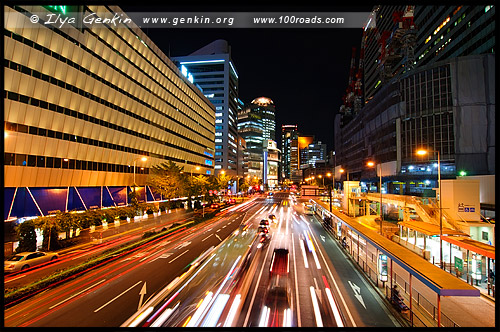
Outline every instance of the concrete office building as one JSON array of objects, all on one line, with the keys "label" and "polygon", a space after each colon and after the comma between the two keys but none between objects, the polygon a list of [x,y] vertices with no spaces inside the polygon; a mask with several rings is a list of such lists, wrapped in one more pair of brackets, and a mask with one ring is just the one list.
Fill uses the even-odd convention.
[{"label": "concrete office building", "polygon": [[351,179],[358,180],[379,181],[375,169],[366,167],[366,161],[372,160],[381,165],[384,186],[388,185],[387,192],[403,194],[420,193],[426,188],[437,188],[437,154],[433,153],[424,159],[414,154],[418,148],[423,147],[440,152],[441,174],[442,178],[455,178],[463,171],[472,176],[495,175],[495,81],[492,74],[495,69],[495,54],[482,54],[449,59],[417,68],[399,77],[394,78],[384,86],[352,121],[340,129],[340,114],[335,118],[336,134],[335,141],[343,144],[336,143],[337,168],[342,167],[350,172]]},{"label": "concrete office building", "polygon": [[132,22],[126,24],[118,23],[118,28],[63,26],[30,22],[30,12],[52,12],[62,15],[84,11],[106,13],[121,12],[120,8],[113,6],[19,6],[4,7],[5,18],[4,33],[4,130],[4,219],[51,214],[57,210],[63,211],[78,210],[124,205],[129,202],[128,194],[135,181],[142,202],[162,199],[144,185],[151,166],[171,160],[193,173],[214,174],[215,107],[181,72],[153,42]]},{"label": "concrete office building", "polygon": [[473,6],[417,6],[415,8],[415,23],[418,29],[417,43],[415,57],[416,55],[417,66],[422,66],[443,60],[468,55],[494,53],[495,41],[495,6],[491,5]]},{"label": "concrete office building", "polygon": [[204,95],[214,104],[216,109],[215,130],[215,173],[223,170],[229,175],[237,175],[237,141],[238,131],[237,127],[238,97],[238,74],[231,56],[230,45],[224,40],[217,40],[186,56],[171,57],[186,76],[192,79],[194,83],[202,89]]},{"label": "concrete office building", "polygon": [[[476,175],[494,174],[494,114],[492,110],[494,106],[494,57],[495,7],[490,5],[474,6],[418,6],[414,8],[414,22],[416,27],[415,58],[414,69],[403,71],[401,43],[397,40],[398,32],[393,40],[399,48],[395,50],[402,60],[393,63],[393,78],[374,87],[376,72],[375,60],[381,53],[373,46],[367,47],[365,58],[365,96],[367,103],[352,120],[343,122],[339,114],[335,121],[335,142],[343,142],[336,145],[337,169],[343,166],[348,168],[352,177],[358,179],[369,177],[376,179],[376,170],[366,169],[365,162],[370,158],[381,164],[385,181],[396,177],[410,179],[415,176],[422,180],[411,186],[404,181],[397,182],[389,191],[407,193],[435,185],[437,154],[431,155],[429,161],[434,159],[430,166],[418,165],[425,162],[414,155],[417,144],[426,144],[429,148],[440,149],[443,177],[454,177],[459,174]],[[386,30],[390,27],[396,27],[392,21],[392,13],[406,9],[398,6],[378,6],[377,26],[379,30]],[[373,30],[368,35],[367,45],[375,43]]]}]

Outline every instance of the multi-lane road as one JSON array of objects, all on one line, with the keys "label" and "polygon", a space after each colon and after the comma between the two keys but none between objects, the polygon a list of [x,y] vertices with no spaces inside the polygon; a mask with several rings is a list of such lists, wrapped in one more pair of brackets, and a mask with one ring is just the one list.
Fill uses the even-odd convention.
[{"label": "multi-lane road", "polygon": [[[272,198],[261,198],[227,209],[224,213],[207,223],[178,231],[151,242],[104,265],[95,267],[90,271],[62,285],[46,291],[5,310],[4,326],[85,327],[117,327],[132,322],[129,318],[144,313],[135,325],[176,326],[247,326],[290,325],[303,327],[326,326],[373,326],[380,327],[399,326],[391,311],[321,225],[315,216],[305,214],[301,202],[294,202],[287,193],[278,193]],[[284,320],[282,312],[273,312],[280,303],[273,299],[274,306],[269,304],[271,259],[275,248],[288,248],[288,272],[283,283],[287,289],[285,300],[289,309]],[[259,221],[273,213],[278,219],[270,225],[270,242],[263,246],[257,246],[256,238]],[[203,259],[196,259],[203,254]]]}]

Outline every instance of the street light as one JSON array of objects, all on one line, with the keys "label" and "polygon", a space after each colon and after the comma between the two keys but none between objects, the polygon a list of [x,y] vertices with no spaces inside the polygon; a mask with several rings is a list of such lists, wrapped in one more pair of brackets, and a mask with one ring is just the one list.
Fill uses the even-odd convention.
[{"label": "street light", "polygon": [[[379,185],[380,195],[380,233],[382,236],[382,225],[383,221],[382,202],[382,165],[383,164],[379,163],[380,169],[379,179],[380,179]],[[373,161],[369,161],[368,163],[367,161],[367,166],[372,167],[373,167],[376,165]]]},{"label": "street light", "polygon": [[136,168],[136,161],[140,159],[140,160],[144,162],[148,160],[147,159],[146,157],[139,157],[135,159],[134,158],[133,164],[134,162],[133,176],[134,190],[135,192],[136,180],[135,182]]},{"label": "street light", "polygon": [[321,174],[317,176],[322,179],[322,185],[324,188],[324,179],[322,175]]},{"label": "street light", "polygon": [[[438,170],[438,179],[439,201],[439,212],[440,234],[440,267],[443,268],[443,262],[442,241],[442,216],[441,185],[441,177],[440,158],[440,154],[439,150],[436,150],[432,152],[437,152]],[[430,152],[429,151],[424,149],[420,149],[416,151],[416,155],[422,156],[426,155]]]},{"label": "street light", "polygon": [[[200,167],[198,166],[195,168],[198,172],[200,169]],[[192,167],[191,169],[191,178],[192,176]]]},{"label": "street light", "polygon": [[[346,171],[346,170],[342,168],[338,171],[341,173],[347,172],[346,173],[346,180],[348,183],[349,179],[349,171]],[[350,217],[349,206],[349,192],[347,192],[347,212]],[[344,197],[346,197],[346,191],[344,187]],[[348,187],[349,189],[349,184]]]},{"label": "street light", "polygon": [[[332,212],[332,194],[333,186],[333,182],[332,183],[332,187],[329,191],[329,198],[330,212]],[[333,175],[331,173],[327,173],[326,176],[329,177]],[[333,177],[333,181],[334,181],[334,175]]]}]

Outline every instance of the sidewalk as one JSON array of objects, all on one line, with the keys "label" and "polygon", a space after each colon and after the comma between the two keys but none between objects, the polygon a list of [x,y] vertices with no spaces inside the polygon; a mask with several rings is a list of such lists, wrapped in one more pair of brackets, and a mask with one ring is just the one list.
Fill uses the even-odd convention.
[{"label": "sidewalk", "polygon": [[[491,296],[487,296],[487,290],[482,287],[472,285],[481,291],[481,296],[477,297],[456,296],[450,297],[441,297],[441,305],[442,311],[441,324],[445,326],[453,326],[453,322],[460,327],[495,327],[495,299]],[[424,308],[417,305],[414,297],[413,302],[413,311],[423,323],[429,326],[437,326],[437,321],[432,317],[433,313],[428,313]],[[363,216],[355,219],[365,226],[375,231],[379,231],[380,223],[374,220],[374,216]],[[427,291],[420,290],[421,295],[429,301],[432,306],[437,307],[436,294],[427,288]],[[328,204],[315,200],[319,204],[324,208],[329,209]],[[385,298],[384,289],[375,288],[380,294]],[[409,294],[402,292],[407,301],[409,304]]]},{"label": "sidewalk", "polygon": [[89,232],[86,239],[82,238],[82,242],[76,245],[57,250],[58,254],[63,254],[86,247],[105,242],[110,241],[125,234],[132,232],[141,228],[145,231],[158,227],[157,231],[167,225],[191,216],[195,212],[188,212],[184,209],[178,208],[169,213],[164,213],[158,216],[141,218],[137,220],[132,220],[129,222],[123,221],[117,226],[113,223],[109,223],[107,227],[100,226],[96,228],[94,232]]}]

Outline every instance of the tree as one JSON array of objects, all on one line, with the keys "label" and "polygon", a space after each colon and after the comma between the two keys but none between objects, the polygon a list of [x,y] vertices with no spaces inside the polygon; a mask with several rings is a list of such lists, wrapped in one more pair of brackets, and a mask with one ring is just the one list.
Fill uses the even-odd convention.
[{"label": "tree", "polygon": [[180,197],[185,193],[186,185],[186,180],[183,174],[183,167],[179,167],[173,161],[168,161],[152,167],[150,175],[146,183],[156,192],[162,194],[165,198],[170,199]]},{"label": "tree", "polygon": [[249,179],[245,178],[241,178],[240,180],[239,178],[239,190],[244,193],[247,193],[250,186]]},{"label": "tree", "polygon": [[[43,217],[39,217],[34,220],[35,227],[41,229],[43,233],[43,242],[42,247],[47,248],[48,251],[50,251],[51,243],[52,238],[52,243],[57,242],[58,236],[58,232],[60,232],[61,228],[59,224],[56,219],[52,216],[45,216]],[[61,211],[56,211],[59,212]]]},{"label": "tree", "polygon": [[16,253],[27,251],[36,251],[36,236],[34,220],[30,219],[23,222],[16,227],[16,231],[18,235],[19,241],[19,245],[16,249]]}]

